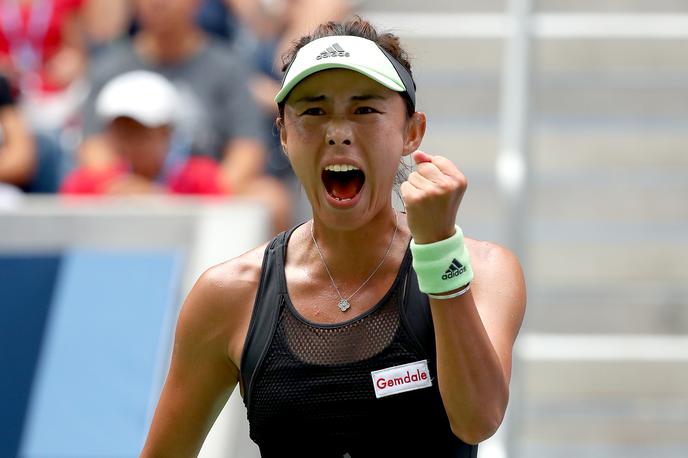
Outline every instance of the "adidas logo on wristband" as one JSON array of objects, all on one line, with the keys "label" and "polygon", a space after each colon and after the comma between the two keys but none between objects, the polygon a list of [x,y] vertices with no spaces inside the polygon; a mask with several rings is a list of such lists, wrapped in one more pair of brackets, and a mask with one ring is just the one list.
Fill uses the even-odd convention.
[{"label": "adidas logo on wristband", "polygon": [[461,275],[466,272],[466,267],[459,262],[455,257],[451,263],[448,269],[447,269],[442,277],[443,280],[447,280]]}]

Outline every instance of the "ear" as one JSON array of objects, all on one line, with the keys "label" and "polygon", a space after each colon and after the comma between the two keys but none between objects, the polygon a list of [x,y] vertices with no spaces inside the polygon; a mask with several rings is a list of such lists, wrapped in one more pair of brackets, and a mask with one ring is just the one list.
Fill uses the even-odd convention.
[{"label": "ear", "polygon": [[415,112],[410,119],[407,120],[406,133],[404,141],[403,156],[408,155],[417,150],[420,146],[426,130],[426,116],[424,112]]},{"label": "ear", "polygon": [[288,156],[286,145],[287,145],[287,132],[284,125],[284,119],[281,117],[277,117],[275,122],[277,127],[279,131],[280,141],[283,152]]}]

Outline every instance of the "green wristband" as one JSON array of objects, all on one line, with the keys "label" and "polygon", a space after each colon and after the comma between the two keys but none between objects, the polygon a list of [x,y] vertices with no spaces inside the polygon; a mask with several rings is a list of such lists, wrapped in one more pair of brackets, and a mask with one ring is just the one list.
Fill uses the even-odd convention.
[{"label": "green wristband", "polygon": [[468,251],[464,245],[463,233],[460,227],[456,225],[456,233],[447,239],[427,244],[417,244],[412,240],[410,246],[413,258],[413,267],[417,275],[420,290],[427,294],[435,294],[449,292],[465,286],[473,280],[473,272]]}]

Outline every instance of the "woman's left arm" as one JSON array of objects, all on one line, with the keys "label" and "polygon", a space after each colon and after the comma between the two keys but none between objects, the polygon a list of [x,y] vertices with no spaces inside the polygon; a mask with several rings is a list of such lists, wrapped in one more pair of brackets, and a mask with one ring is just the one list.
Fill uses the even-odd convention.
[{"label": "woman's left arm", "polygon": [[[430,299],[435,332],[439,389],[454,434],[465,442],[475,444],[492,436],[502,422],[508,401],[511,369],[512,349],[524,316],[526,299],[524,276],[517,258],[510,251],[493,244],[471,241],[468,245],[474,273],[471,289],[467,293],[451,299]],[[455,232],[455,222],[460,203],[467,187],[466,179],[456,166],[446,158],[417,151],[412,155],[418,167],[401,186],[410,231],[416,244],[429,244],[450,238]]]},{"label": "woman's left arm", "polygon": [[479,241],[482,246],[472,252],[472,263],[475,276],[468,293],[453,299],[444,300],[430,299],[436,338],[438,382],[441,395],[454,433],[467,443],[478,443],[488,438],[497,430],[503,419],[508,400],[513,345],[521,325],[525,310],[526,296],[523,274],[517,258],[506,249]]}]

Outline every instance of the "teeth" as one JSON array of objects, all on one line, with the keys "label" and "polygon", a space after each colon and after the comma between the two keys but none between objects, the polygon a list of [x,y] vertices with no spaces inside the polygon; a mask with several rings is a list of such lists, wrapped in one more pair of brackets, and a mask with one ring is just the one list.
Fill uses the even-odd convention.
[{"label": "teeth", "polygon": [[341,172],[345,172],[355,170],[359,170],[358,168],[352,165],[348,164],[332,164],[334,165],[329,165],[324,169],[328,171]]}]

